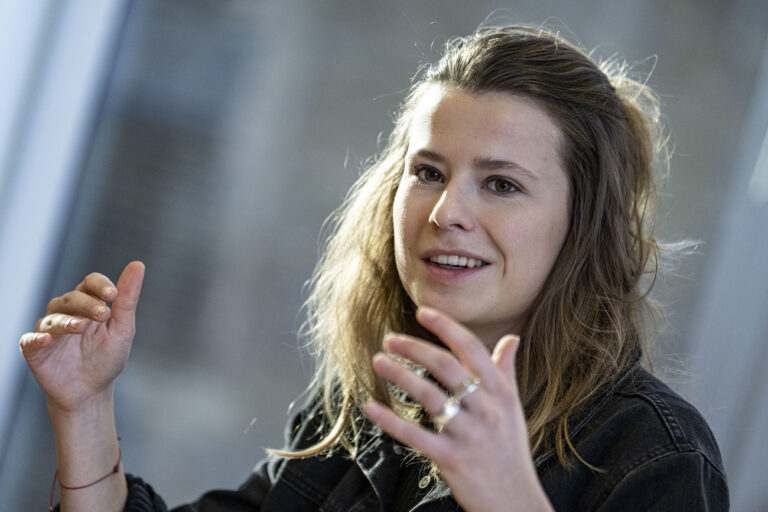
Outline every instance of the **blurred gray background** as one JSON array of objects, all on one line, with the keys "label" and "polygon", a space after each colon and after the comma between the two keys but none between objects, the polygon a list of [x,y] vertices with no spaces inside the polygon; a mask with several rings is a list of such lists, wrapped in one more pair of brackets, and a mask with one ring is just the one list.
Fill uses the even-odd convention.
[{"label": "blurred gray background", "polygon": [[660,94],[675,150],[671,175],[663,191],[658,235],[664,240],[701,239],[700,254],[687,259],[657,290],[668,318],[655,355],[659,371],[706,415],[719,441],[729,476],[734,510],[768,510],[763,464],[768,452],[762,433],[768,428],[768,386],[762,369],[768,364],[768,146],[768,2],[762,0],[598,1],[307,1],[185,0],[8,1],[0,4],[0,67],[9,79],[0,89],[0,265],[2,310],[10,312],[0,349],[0,510],[43,510],[57,461],[44,398],[17,352],[18,337],[40,317],[48,298],[68,291],[91,270],[116,278],[125,263],[138,258],[148,265],[133,354],[117,385],[118,422],[125,469],[150,481],[171,506],[191,500],[210,487],[237,487],[268,447],[280,447],[288,405],[305,388],[312,368],[297,339],[306,282],[318,254],[318,234],[322,221],[339,203],[366,159],[377,151],[377,136],[390,130],[392,114],[420,63],[434,61],[447,38],[472,32],[486,17],[499,23],[545,22],[605,58],[617,52],[633,62]]}]

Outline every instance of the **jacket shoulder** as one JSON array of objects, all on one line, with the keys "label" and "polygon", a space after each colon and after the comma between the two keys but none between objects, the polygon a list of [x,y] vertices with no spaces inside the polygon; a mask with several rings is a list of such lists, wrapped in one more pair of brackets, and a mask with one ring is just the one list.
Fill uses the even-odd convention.
[{"label": "jacket shoulder", "polygon": [[724,473],[723,464],[717,442],[705,419],[693,405],[684,399],[663,382],[643,369],[638,367],[630,372],[619,384],[613,393],[608,394],[583,426],[583,436],[586,441],[610,451],[601,454],[600,459],[613,462],[617,451],[621,452],[622,465],[640,464],[651,458],[678,453],[698,453],[719,472]]},{"label": "jacket shoulder", "polygon": [[[672,509],[651,500],[666,500],[670,506],[674,503],[721,503],[727,509],[728,494],[725,474],[717,442],[703,417],[695,407],[681,397],[660,380],[639,366],[625,375],[613,388],[598,399],[587,415],[572,427],[570,438],[579,456],[593,468],[577,460],[573,469],[562,468],[554,457],[539,469],[540,477],[552,500],[571,504],[557,509],[613,509],[607,503],[621,503],[662,510]],[[722,507],[712,506],[717,511]]]},{"label": "jacket shoulder", "polygon": [[[643,433],[641,451],[650,447],[649,440],[658,449],[665,447],[668,451],[681,453],[688,452],[698,452],[717,470],[724,474],[721,456],[716,440],[705,419],[693,405],[684,399],[658,378],[641,368],[636,368],[617,390],[613,399],[608,401],[600,415],[607,421],[618,421],[632,431],[639,429],[639,433]],[[627,423],[633,416],[637,425],[633,428]]]}]

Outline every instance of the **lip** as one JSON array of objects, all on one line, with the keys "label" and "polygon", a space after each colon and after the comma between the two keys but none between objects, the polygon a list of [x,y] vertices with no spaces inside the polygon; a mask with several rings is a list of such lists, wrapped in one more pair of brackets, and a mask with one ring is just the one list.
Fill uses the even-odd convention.
[{"label": "lip", "polygon": [[[454,282],[472,277],[492,266],[486,259],[481,257],[476,254],[463,250],[441,249],[433,249],[422,253],[421,259],[429,276],[436,281],[444,283],[449,283]],[[443,254],[452,255],[480,260],[487,264],[483,266],[468,268],[446,269],[430,261],[429,258]]]},{"label": "lip", "polygon": [[480,266],[482,267],[465,268],[449,269],[441,267],[437,264],[432,262],[427,259],[421,260],[424,263],[427,274],[433,279],[439,282],[448,283],[466,279],[476,275],[479,273],[484,271],[490,267],[490,265]]},{"label": "lip", "polygon": [[[491,265],[490,264],[487,259],[478,255],[464,250],[456,249],[432,249],[420,254],[420,259],[427,260],[432,257],[442,255],[456,255],[462,257],[471,258],[482,261],[489,264],[485,266]],[[485,268],[483,267],[476,267],[479,268]]]}]

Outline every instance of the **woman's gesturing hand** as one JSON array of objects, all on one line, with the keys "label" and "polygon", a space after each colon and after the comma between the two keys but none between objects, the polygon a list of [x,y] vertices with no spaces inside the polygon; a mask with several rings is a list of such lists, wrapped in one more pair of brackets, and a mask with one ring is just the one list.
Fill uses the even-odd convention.
[{"label": "woman's gesturing hand", "polygon": [[49,406],[64,411],[76,411],[86,402],[106,390],[124,367],[128,358],[135,330],[135,312],[144,276],[144,265],[139,262],[132,262],[126,266],[115,287],[106,276],[96,273],[89,274],[74,290],[53,299],[48,303],[46,315],[38,321],[33,332],[24,334],[20,340],[20,349],[38,383],[47,395]]},{"label": "woman's gesturing hand", "polygon": [[[450,351],[424,340],[397,334],[388,336],[384,344],[390,352],[406,358],[425,368],[449,390],[470,392],[460,402],[459,412],[448,420],[441,432],[437,433],[400,417],[388,408],[376,402],[366,404],[365,412],[371,420],[395,438],[424,454],[436,463],[443,478],[450,487],[457,502],[467,511],[512,510],[552,510],[537,478],[531,455],[523,409],[519,399],[515,373],[515,356],[519,340],[517,336],[506,336],[499,341],[492,356],[475,335],[448,316],[431,309],[421,308],[417,314],[419,322],[440,338]],[[377,354],[373,362],[376,372],[401,388],[434,418],[440,414],[449,397],[440,387],[384,354]],[[478,381],[480,386],[472,392],[473,383]]]}]

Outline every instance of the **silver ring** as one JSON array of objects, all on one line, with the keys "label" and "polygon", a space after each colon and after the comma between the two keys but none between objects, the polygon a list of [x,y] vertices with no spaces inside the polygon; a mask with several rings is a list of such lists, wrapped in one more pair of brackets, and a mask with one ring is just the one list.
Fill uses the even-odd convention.
[{"label": "silver ring", "polygon": [[447,424],[451,420],[460,412],[460,405],[459,401],[456,397],[452,396],[445,401],[440,412],[433,416],[432,420],[437,429],[438,432],[441,432]]},{"label": "silver ring", "polygon": [[480,385],[480,381],[477,377],[469,376],[458,386],[455,389],[452,393],[452,396],[459,402],[474,392],[478,389]]}]

